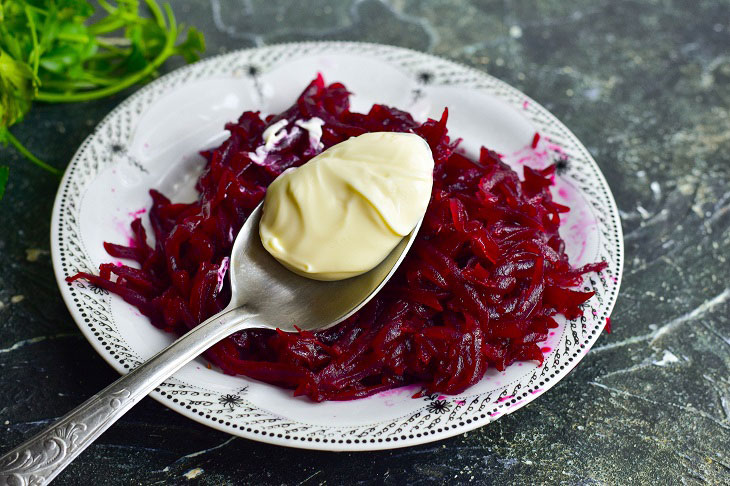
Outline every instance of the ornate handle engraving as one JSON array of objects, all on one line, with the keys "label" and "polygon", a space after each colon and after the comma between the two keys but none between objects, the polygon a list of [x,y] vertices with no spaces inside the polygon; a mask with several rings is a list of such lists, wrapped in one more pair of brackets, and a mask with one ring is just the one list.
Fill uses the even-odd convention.
[{"label": "ornate handle engraving", "polygon": [[147,394],[185,364],[209,347],[233,332],[245,328],[249,316],[240,310],[222,312],[200,325],[147,361],[103,390],[63,417],[55,424],[39,433],[23,444],[0,457],[0,486],[33,486],[47,484],[100,435]]},{"label": "ornate handle engraving", "polygon": [[106,394],[100,394],[93,397],[78,409],[60,420],[58,424],[36,436],[25,444],[0,458],[0,486],[33,485],[42,485],[52,478],[63,466],[75,458],[81,451],[113,422],[109,420],[118,410],[130,401],[131,392],[125,388],[119,388]]}]

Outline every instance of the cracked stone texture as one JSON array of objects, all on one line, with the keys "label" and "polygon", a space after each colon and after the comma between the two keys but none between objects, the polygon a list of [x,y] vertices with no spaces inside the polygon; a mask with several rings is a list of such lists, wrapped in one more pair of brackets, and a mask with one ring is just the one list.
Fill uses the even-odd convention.
[{"label": "cracked stone texture", "polygon": [[[173,5],[180,21],[200,27],[207,35],[209,55],[240,48],[286,41],[326,39],[376,41],[423,50],[482,69],[510,83],[545,105],[573,130],[594,155],[614,191],[623,220],[626,248],[625,280],[613,316],[613,334],[602,336],[594,349],[567,378],[540,399],[480,430],[429,445],[375,453],[339,454],[286,449],[235,438],[192,422],[147,398],[107,432],[59,477],[56,484],[308,484],[383,483],[730,484],[730,263],[730,27],[727,1],[615,0],[476,1],[458,0],[328,1],[176,0]],[[49,218],[57,182],[24,162],[7,147],[0,156],[11,168],[11,180],[0,215],[0,453],[114,380],[116,375],[89,347],[68,315],[55,285],[48,253]],[[69,106],[37,105],[14,133],[42,158],[63,168],[83,139],[127,93],[103,101]]]}]

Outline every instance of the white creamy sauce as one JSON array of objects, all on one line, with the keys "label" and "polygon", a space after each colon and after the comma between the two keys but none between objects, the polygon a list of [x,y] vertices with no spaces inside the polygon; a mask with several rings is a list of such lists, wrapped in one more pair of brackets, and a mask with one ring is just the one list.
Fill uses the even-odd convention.
[{"label": "white creamy sauce", "polygon": [[407,133],[375,132],[354,137],[331,147],[300,167],[283,172],[267,189],[259,231],[263,245],[270,254],[295,273],[318,280],[338,280],[362,274],[377,266],[393,249],[401,239],[412,231],[425,212],[431,195],[434,161],[428,144],[418,135]]}]

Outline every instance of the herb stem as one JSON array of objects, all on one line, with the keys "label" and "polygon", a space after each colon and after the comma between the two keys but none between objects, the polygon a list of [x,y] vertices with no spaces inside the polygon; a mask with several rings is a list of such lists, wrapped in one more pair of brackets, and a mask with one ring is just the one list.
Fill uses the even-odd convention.
[{"label": "herb stem", "polygon": [[113,46],[106,46],[99,42],[97,42],[104,50],[96,53],[85,61],[85,64],[90,64],[96,61],[108,59],[124,58],[130,54],[131,50],[130,48],[125,49],[121,49]]},{"label": "herb stem", "polygon": [[34,75],[37,76],[38,75],[38,71],[40,55],[40,51],[34,18],[28,5],[25,5],[25,9],[24,9],[28,22],[30,29],[32,44],[33,48],[29,58],[29,62],[32,62],[32,67]]},{"label": "herb stem", "polygon": [[90,40],[88,36],[84,35],[65,33],[59,33],[55,36],[58,40],[62,40],[72,42],[88,43]]},{"label": "herb stem", "polygon": [[58,169],[49,165],[38,158],[22,145],[20,141],[8,131],[6,131],[5,134],[8,141],[24,156],[32,162],[38,166],[51,173],[59,177],[62,175],[61,171]]},{"label": "herb stem", "polygon": [[115,13],[116,9],[112,6],[105,0],[98,0],[99,5],[109,14],[111,14]]},{"label": "herb stem", "polygon": [[113,85],[118,82],[118,78],[106,78],[86,73],[81,75],[81,79],[94,84],[104,86],[109,86]]},{"label": "herb stem", "polygon": [[108,48],[117,47],[127,47],[131,45],[131,41],[129,39],[122,37],[98,37],[96,40],[99,45]]},{"label": "herb stem", "polygon": [[25,8],[29,9],[38,13],[42,15],[47,15],[48,11],[39,7],[29,4],[25,3]]},{"label": "herb stem", "polygon": [[91,89],[97,87],[96,84],[89,81],[81,81],[77,80],[71,81],[53,80],[43,82],[43,86],[49,89],[62,90],[71,91],[69,90],[84,89]]},{"label": "herb stem", "polygon": [[115,18],[110,20],[103,20],[96,24],[94,24],[88,27],[89,34],[96,35],[103,34],[114,31],[121,28],[125,26],[123,19],[119,18]]},{"label": "herb stem", "polygon": [[166,25],[163,13],[155,1],[149,0],[145,0],[145,2],[148,7],[153,15],[154,18],[160,28],[165,29]]},{"label": "herb stem", "polygon": [[142,70],[132,75],[122,79],[120,82],[114,85],[99,89],[80,93],[54,93],[41,90],[37,93],[36,100],[52,103],[70,102],[89,101],[105,97],[116,93],[135,84],[154,72],[170,55],[165,49],[163,52]]}]

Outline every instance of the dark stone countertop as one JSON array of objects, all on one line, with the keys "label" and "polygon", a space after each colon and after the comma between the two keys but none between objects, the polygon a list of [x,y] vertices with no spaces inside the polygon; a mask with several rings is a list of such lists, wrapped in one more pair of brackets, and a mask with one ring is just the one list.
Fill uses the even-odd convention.
[{"label": "dark stone countertop", "polygon": [[[545,105],[573,130],[594,155],[614,191],[623,219],[626,248],[624,283],[613,316],[613,334],[603,336],[574,372],[540,399],[480,430],[428,445],[374,453],[323,453],[281,448],[232,437],[197,424],[147,398],[116,424],[59,477],[56,484],[268,484],[417,483],[730,484],[730,195],[730,19],[728,1],[644,0],[587,0],[501,1],[433,0],[290,2],[282,0],[176,0],[173,5],[180,21],[198,26],[206,33],[210,55],[239,48],[295,40],[337,39],[382,42],[430,52],[482,69],[510,83]],[[0,453],[116,379],[116,375],[83,338],[66,311],[54,281],[49,255],[49,223],[56,182],[5,148],[0,158],[12,166],[11,180],[0,213]],[[82,105],[35,106],[26,121],[13,130],[36,154],[62,168],[96,123],[129,93]],[[184,475],[198,468],[198,476],[189,481]]]}]

